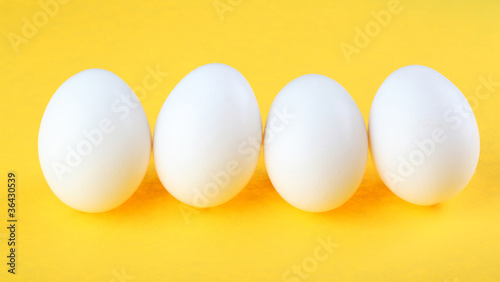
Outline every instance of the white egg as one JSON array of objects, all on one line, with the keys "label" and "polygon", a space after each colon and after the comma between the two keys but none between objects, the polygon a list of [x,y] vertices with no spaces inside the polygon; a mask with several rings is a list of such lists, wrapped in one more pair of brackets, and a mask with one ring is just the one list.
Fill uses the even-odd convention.
[{"label": "white egg", "polygon": [[369,129],[370,147],[375,165],[383,181],[396,195],[409,202],[420,205],[430,205],[442,202],[451,198],[457,194],[467,185],[475,171],[479,159],[480,144],[478,127],[472,110],[465,97],[455,85],[438,72],[425,66],[411,65],[394,71],[381,85],[372,103],[369,121]]},{"label": "white egg", "polygon": [[44,113],[39,130],[38,149],[40,164],[47,183],[58,198],[72,208],[87,212],[103,212],[117,207],[129,198],[140,184],[146,172],[151,154],[151,133],[145,111],[130,87],[121,79],[111,72],[100,69],[89,69],[76,74],[64,82],[52,97]]},{"label": "white egg", "polygon": [[320,75],[311,74],[302,76],[292,81],[284,87],[273,101],[266,123],[264,143],[264,153],[267,170],[271,181],[278,193],[289,203],[297,208],[311,212],[321,212],[331,210],[345,203],[356,191],[363,177],[367,161],[368,149],[367,133],[363,118],[356,104],[347,91],[339,84],[330,78]]},{"label": "white egg", "polygon": [[259,108],[252,89],[244,77],[234,68],[221,64],[209,64],[196,69],[183,78],[170,94],[163,105],[156,122],[153,143],[155,164],[158,175],[163,185],[175,198],[189,205],[199,207],[210,207],[222,204],[233,198],[247,185],[256,167],[261,147],[262,137],[262,123]]}]

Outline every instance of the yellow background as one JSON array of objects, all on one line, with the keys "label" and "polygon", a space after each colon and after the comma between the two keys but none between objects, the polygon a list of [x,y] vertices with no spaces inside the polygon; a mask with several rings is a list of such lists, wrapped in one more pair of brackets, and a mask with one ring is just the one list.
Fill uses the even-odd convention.
[{"label": "yellow background", "polygon": [[[0,218],[7,218],[7,171],[14,170],[18,176],[18,260],[16,281],[82,281],[234,280],[281,280],[285,271],[312,259],[320,238],[336,243],[339,247],[307,275],[309,280],[500,281],[500,195],[499,191],[500,135],[499,125],[500,85],[477,96],[475,90],[481,83],[481,77],[500,81],[500,1],[400,1],[402,12],[392,15],[390,23],[381,29],[348,61],[339,47],[342,42],[354,45],[355,27],[362,29],[374,19],[370,11],[386,10],[390,1],[292,1],[220,0],[232,8],[219,16],[211,0],[195,1],[94,1],[74,0],[59,6],[59,11],[16,51],[8,37],[9,31],[22,36],[23,16],[33,23],[33,16],[43,10],[37,1],[0,1],[0,18],[1,172]],[[392,71],[409,64],[422,64],[436,69],[457,85],[467,97],[477,102],[473,105],[481,136],[481,154],[476,174],[462,193],[445,203],[429,207],[416,206],[399,199],[384,186],[369,159],[365,177],[358,191],[345,205],[333,211],[319,214],[303,212],[289,205],[276,193],[268,178],[262,156],[257,170],[248,186],[231,202],[215,208],[197,210],[180,203],[164,189],[158,179],[152,161],[142,185],[126,203],[112,211],[100,214],[88,214],[71,209],[58,200],[46,184],[37,158],[37,136],[42,115],[53,93],[71,75],[88,68],[102,68],[116,73],[132,87],[141,86],[149,68],[158,67],[170,75],[149,90],[142,100],[152,129],[162,104],[175,85],[189,72],[199,66],[216,62],[227,64],[242,72],[254,89],[264,120],[275,96],[291,79],[310,73],[323,74],[336,80],[350,92],[367,122],[371,102],[379,86]],[[0,281],[12,277],[5,266],[7,229],[3,226],[0,230]]]}]

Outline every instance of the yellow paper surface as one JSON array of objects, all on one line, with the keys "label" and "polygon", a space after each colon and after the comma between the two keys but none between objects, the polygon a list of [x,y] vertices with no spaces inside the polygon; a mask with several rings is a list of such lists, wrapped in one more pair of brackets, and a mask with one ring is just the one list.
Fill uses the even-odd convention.
[{"label": "yellow paper surface", "polygon": [[[282,279],[320,281],[344,280],[359,281],[500,281],[500,145],[499,117],[500,97],[500,1],[261,1],[249,0],[157,1],[68,1],[64,4],[51,1],[3,1],[0,5],[0,66],[1,124],[0,153],[1,159],[0,220],[0,280],[29,281],[153,281],[179,280],[202,281],[278,281]],[[349,91],[367,122],[371,102],[379,86],[392,71],[409,64],[427,65],[445,75],[470,99],[480,129],[481,153],[476,173],[467,187],[459,195],[444,203],[429,207],[414,206],[396,197],[381,181],[370,158],[361,187],[348,202],[336,210],[318,214],[303,212],[289,205],[275,191],[267,175],[262,155],[257,169],[248,186],[235,198],[223,206],[199,210],[180,203],[165,190],[159,181],[152,161],[143,183],[129,200],[117,209],[101,214],[88,214],[68,208],[52,193],[43,176],[37,157],[37,136],[42,115],[53,93],[69,77],[87,68],[104,68],[117,74],[139,93],[152,130],[163,102],[176,84],[194,68],[215,62],[227,64],[239,70],[247,79],[255,92],[264,122],[275,95],[290,81],[303,74],[316,73],[332,77]],[[15,275],[7,273],[7,172],[13,170],[17,176],[17,262]],[[151,69],[157,68],[170,75],[146,85]],[[330,249],[323,248],[322,242],[330,241]]]}]

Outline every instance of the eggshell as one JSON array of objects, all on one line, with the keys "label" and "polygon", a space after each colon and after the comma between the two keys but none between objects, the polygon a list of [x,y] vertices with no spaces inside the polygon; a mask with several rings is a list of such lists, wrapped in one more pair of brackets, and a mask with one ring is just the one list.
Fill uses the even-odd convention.
[{"label": "eggshell", "polygon": [[278,193],[290,204],[302,210],[313,212],[321,212],[331,210],[343,204],[354,194],[361,182],[366,166],[368,150],[367,132],[363,118],[356,104],[349,94],[340,84],[329,78],[321,75],[309,74],[300,77],[292,81],[284,87],[273,101],[266,123],[264,143],[264,153],[267,170],[271,181]]},{"label": "eggshell", "polygon": [[262,140],[262,123],[259,108],[252,89],[244,77],[234,68],[221,64],[209,64],[196,69],[183,78],[167,98],[157,118],[154,135],[154,157],[157,173],[164,187],[176,198],[186,204],[197,207],[213,207],[227,202],[239,193],[248,183],[256,167]]},{"label": "eggshell", "polygon": [[396,70],[381,85],[372,104],[369,121],[369,129],[370,147],[375,165],[383,181],[396,195],[409,202],[420,205],[431,205],[445,201],[462,191],[474,174],[479,158],[480,144],[478,128],[474,114],[465,97],[455,85],[437,71],[424,66],[411,65]]},{"label": "eggshell", "polygon": [[56,196],[67,205],[78,210],[88,212],[103,212],[117,207],[129,198],[139,186],[147,170],[151,153],[151,133],[145,112],[141,104],[130,87],[116,75],[108,71],[100,69],[89,69],[76,74],[64,82],[52,97],[44,113],[40,126],[38,141],[38,151],[41,168],[48,184]]}]

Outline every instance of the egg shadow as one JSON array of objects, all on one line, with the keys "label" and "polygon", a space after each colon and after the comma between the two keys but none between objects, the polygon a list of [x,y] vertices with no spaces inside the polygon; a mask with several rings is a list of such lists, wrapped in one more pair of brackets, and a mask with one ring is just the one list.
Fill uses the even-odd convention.
[{"label": "egg shadow", "polygon": [[134,217],[136,216],[143,217],[151,214],[151,212],[161,210],[166,208],[177,200],[172,196],[168,192],[164,187],[158,177],[153,161],[151,161],[145,176],[140,185],[132,196],[120,206],[108,212],[109,216],[114,216],[118,217],[123,216],[129,216]]},{"label": "egg shadow", "polygon": [[[330,211],[319,213],[310,213],[297,209],[286,202],[277,192],[271,182],[262,158],[255,172],[247,185],[237,196],[226,203],[215,207],[197,209],[202,213],[225,213],[238,214],[266,209],[280,208],[289,208],[291,212],[302,212],[312,217],[332,219],[347,219],[366,218],[375,214],[379,210],[386,207],[388,203],[399,205],[410,209],[423,208],[432,213],[440,210],[442,205],[435,205],[427,207],[415,206],[399,198],[386,187],[373,166],[369,166],[358,189],[348,201],[339,207]],[[174,198],[164,187],[158,177],[152,160],[141,184],[133,195],[123,204],[115,209],[105,213],[110,217],[143,217],[153,215],[158,216],[158,213],[167,214],[171,212],[172,207],[177,207],[181,202]]]},{"label": "egg shadow", "polygon": [[443,209],[443,204],[441,203],[429,206],[421,206],[410,203],[400,198],[389,189],[381,179],[374,167],[370,167],[366,171],[363,179],[358,189],[352,197],[345,203],[341,206],[335,209],[321,214],[328,217],[343,218],[361,218],[376,217],[377,212],[383,209],[398,207],[396,208],[402,213],[409,210],[414,210],[421,214],[435,214]]},{"label": "egg shadow", "polygon": [[235,198],[220,206],[211,209],[222,209],[229,212],[233,212],[237,213],[247,211],[253,211],[261,209],[265,209],[272,205],[276,201],[282,200],[281,198],[274,188],[270,180],[265,167],[261,165],[259,165],[249,182],[246,186]]},{"label": "egg shadow", "polygon": [[[151,161],[147,172],[142,182],[134,194],[124,203],[120,206],[110,211],[105,213],[112,217],[129,216],[143,216],[151,214],[152,211],[165,210],[174,206],[177,207],[184,204],[172,196],[163,186],[158,176],[153,162]],[[206,208],[196,208],[202,213],[219,212],[223,212],[239,213],[246,210],[250,211],[261,208],[265,209],[266,205],[276,200],[282,200],[278,193],[274,189],[264,167],[259,166],[246,186],[237,196],[228,202],[216,207]]]},{"label": "egg shadow", "polygon": [[334,210],[322,213],[329,216],[344,216],[358,217],[367,215],[372,213],[382,206],[387,202],[397,198],[386,186],[380,178],[374,168],[367,170],[359,187],[352,197],[344,204]]}]

